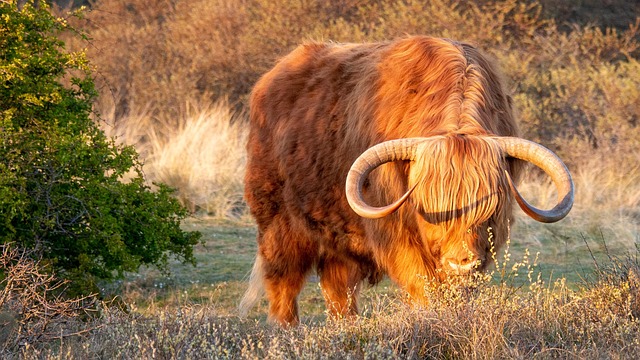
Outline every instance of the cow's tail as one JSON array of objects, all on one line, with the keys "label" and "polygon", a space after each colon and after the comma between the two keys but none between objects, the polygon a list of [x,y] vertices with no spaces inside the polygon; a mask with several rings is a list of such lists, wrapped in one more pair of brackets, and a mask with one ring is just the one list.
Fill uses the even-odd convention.
[{"label": "cow's tail", "polygon": [[253,307],[261,298],[264,292],[264,288],[263,279],[264,275],[263,260],[262,256],[258,253],[251,272],[249,280],[249,286],[238,306],[240,316],[244,318]]}]

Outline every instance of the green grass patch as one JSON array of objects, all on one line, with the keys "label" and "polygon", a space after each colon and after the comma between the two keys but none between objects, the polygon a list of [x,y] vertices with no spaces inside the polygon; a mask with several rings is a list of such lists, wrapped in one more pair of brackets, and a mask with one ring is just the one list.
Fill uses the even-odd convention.
[{"label": "green grass patch", "polygon": [[[170,263],[171,274],[164,274],[152,268],[145,268],[112,286],[111,294],[119,294],[136,309],[146,312],[151,307],[187,304],[210,304],[229,316],[237,316],[236,307],[245,290],[257,249],[255,226],[250,223],[202,218],[193,218],[183,224],[185,230],[202,232],[203,243],[195,247],[195,255],[198,262],[196,266],[174,261]],[[506,253],[510,255],[503,274],[500,267],[492,267],[488,272],[494,272],[493,284],[507,281],[512,286],[518,287],[529,283],[528,272],[550,284],[563,277],[570,288],[577,289],[597,280],[598,265],[604,267],[616,258],[623,258],[634,253],[628,244],[607,240],[604,233],[585,233],[561,224],[545,225],[526,222],[514,228],[509,246],[498,251],[497,256],[501,267]],[[317,275],[312,274],[299,297],[300,308],[303,321],[317,322],[325,319],[325,306]],[[365,288],[361,295],[361,308],[369,308],[381,296],[400,298],[403,292],[386,277],[383,282],[373,287]],[[250,318],[265,320],[267,311],[267,303],[264,299],[250,314]],[[527,249],[529,253],[529,262],[533,269],[522,266],[513,271],[513,264],[522,261]],[[537,260],[533,267],[536,254]]]}]

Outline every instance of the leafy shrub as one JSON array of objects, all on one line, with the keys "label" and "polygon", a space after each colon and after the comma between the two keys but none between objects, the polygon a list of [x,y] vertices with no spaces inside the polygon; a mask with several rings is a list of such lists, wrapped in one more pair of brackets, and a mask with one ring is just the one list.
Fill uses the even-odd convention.
[{"label": "leafy shrub", "polygon": [[[159,183],[155,192],[145,183],[136,152],[132,147],[118,146],[99,129],[92,119],[92,105],[96,95],[90,67],[83,52],[66,52],[59,37],[62,32],[73,30],[64,19],[52,16],[43,2],[38,10],[28,3],[19,11],[15,0],[0,4],[0,224],[0,243],[12,241],[21,247],[31,249],[63,277],[75,280],[79,291],[93,291],[96,279],[110,279],[127,271],[136,271],[141,264],[152,264],[164,268],[169,252],[186,261],[194,262],[192,246],[198,242],[199,234],[181,231],[179,224],[187,213],[171,195],[172,190]],[[126,173],[133,174],[126,183],[121,180]]]}]

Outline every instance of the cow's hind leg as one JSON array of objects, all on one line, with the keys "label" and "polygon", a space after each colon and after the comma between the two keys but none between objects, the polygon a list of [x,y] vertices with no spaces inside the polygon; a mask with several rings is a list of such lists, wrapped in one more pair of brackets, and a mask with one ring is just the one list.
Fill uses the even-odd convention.
[{"label": "cow's hind leg", "polygon": [[358,306],[357,302],[363,276],[357,264],[348,259],[333,257],[323,257],[318,264],[318,270],[320,277],[320,281],[326,304],[329,311],[330,315],[337,319],[358,314]]},{"label": "cow's hind leg", "polygon": [[305,277],[303,273],[289,273],[268,277],[265,281],[265,288],[269,304],[269,321],[280,324],[284,327],[294,326],[298,324],[299,320],[297,297],[301,290],[304,284]]},{"label": "cow's hind leg", "polygon": [[295,225],[295,221],[288,221],[278,216],[270,225],[259,242],[259,250],[263,260],[264,272],[264,282],[266,294],[269,301],[269,320],[285,326],[295,326],[299,321],[297,298],[304,284],[307,275],[315,262],[317,251],[317,246],[303,229]]}]

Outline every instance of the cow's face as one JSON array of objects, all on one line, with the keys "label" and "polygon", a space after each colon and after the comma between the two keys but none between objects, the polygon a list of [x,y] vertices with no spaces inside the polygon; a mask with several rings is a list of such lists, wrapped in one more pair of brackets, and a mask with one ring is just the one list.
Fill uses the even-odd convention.
[{"label": "cow's face", "polygon": [[457,228],[446,229],[440,225],[434,225],[429,223],[423,219],[419,219],[421,234],[425,246],[429,246],[429,251],[434,257],[438,275],[441,279],[453,275],[467,275],[477,271],[483,271],[491,259],[491,250],[494,239],[493,230],[487,221],[474,229],[469,229],[459,232]]},{"label": "cow's face", "polygon": [[464,275],[476,270],[483,270],[486,266],[490,245],[488,228],[497,222],[501,225],[492,227],[502,228],[502,218],[510,216],[510,191],[506,176],[507,164],[503,159],[499,148],[495,144],[482,138],[469,136],[445,138],[441,141],[428,144],[411,165],[409,176],[409,185],[416,184],[411,199],[412,206],[419,215],[417,220],[421,225],[421,238],[429,245],[440,275],[453,274]]}]

